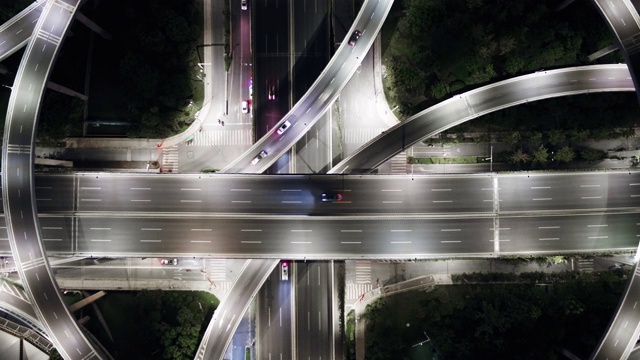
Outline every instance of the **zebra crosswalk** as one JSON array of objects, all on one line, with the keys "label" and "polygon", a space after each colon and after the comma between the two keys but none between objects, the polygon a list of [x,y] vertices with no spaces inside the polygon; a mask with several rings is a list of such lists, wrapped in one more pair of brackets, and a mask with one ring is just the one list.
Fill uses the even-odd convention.
[{"label": "zebra crosswalk", "polygon": [[345,296],[347,301],[355,301],[359,299],[363,294],[373,289],[373,284],[369,283],[370,284],[347,284],[346,289]]},{"label": "zebra crosswalk", "polygon": [[363,144],[369,141],[375,137],[379,135],[387,129],[383,128],[358,128],[354,129],[350,128],[346,128],[343,133],[344,139],[344,143],[349,144]]},{"label": "zebra crosswalk", "polygon": [[195,133],[193,140],[186,144],[188,146],[206,146],[245,145],[252,145],[252,133],[250,129],[239,129],[237,130],[206,130]]}]

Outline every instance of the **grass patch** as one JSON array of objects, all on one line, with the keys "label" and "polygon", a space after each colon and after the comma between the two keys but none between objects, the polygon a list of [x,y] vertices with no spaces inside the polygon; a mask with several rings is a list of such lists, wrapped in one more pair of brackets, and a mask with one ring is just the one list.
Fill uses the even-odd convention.
[{"label": "grass patch", "polygon": [[486,161],[484,157],[470,156],[459,156],[457,157],[434,157],[420,158],[412,157],[408,160],[410,164],[468,164],[485,163]]},{"label": "grass patch", "polygon": [[356,352],[355,333],[355,311],[353,310],[347,314],[346,319],[346,323],[345,325],[346,331],[345,335],[346,337],[345,341],[346,345],[346,358],[351,360],[356,358],[355,350]]}]

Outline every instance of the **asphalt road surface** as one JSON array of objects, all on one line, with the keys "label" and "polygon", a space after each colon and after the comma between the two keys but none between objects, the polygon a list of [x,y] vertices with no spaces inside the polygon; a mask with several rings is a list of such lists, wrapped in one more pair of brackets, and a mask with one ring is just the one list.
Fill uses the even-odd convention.
[{"label": "asphalt road surface", "polygon": [[[292,305],[291,300],[292,290],[293,274],[289,273],[289,280],[282,280],[281,275],[282,261],[271,273],[259,293],[257,300],[257,345],[256,350],[258,359],[292,359]],[[291,271],[292,262],[287,262]]]},{"label": "asphalt road surface", "polygon": [[[244,154],[221,171],[228,173],[259,173],[263,172],[298,141],[327,109],[336,98],[356,70],[360,62],[371,46],[391,6],[392,1],[366,0],[352,28],[362,30],[362,36],[353,47],[343,43],[315,83],[280,122],[288,121],[292,124],[283,134],[277,134],[276,129],[272,129]],[[261,151],[265,151],[268,155],[257,162],[253,162]]]},{"label": "asphalt road surface", "polygon": [[296,307],[296,351],[298,359],[331,359],[334,352],[331,346],[333,342],[331,302],[333,291],[331,284],[331,262],[314,262],[308,261],[306,262],[297,262],[294,267],[296,275]]},{"label": "asphalt road surface", "polygon": [[65,0],[54,2],[48,2],[35,27],[36,35],[31,38],[17,74],[10,98],[6,121],[3,146],[2,189],[5,217],[9,222],[7,231],[20,276],[27,291],[30,295],[35,310],[56,347],[65,358],[74,359],[95,359],[100,357],[93,345],[88,342],[64,303],[47,262],[41,240],[34,196],[33,179],[33,147],[39,106],[47,79],[62,40],[77,8],[79,0]]},{"label": "asphalt road surface", "polygon": [[508,107],[548,98],[583,93],[619,91],[636,91],[626,64],[597,65],[538,72],[491,84],[453,97],[429,108],[415,115],[384,132],[335,166],[327,173],[367,173],[376,168],[382,163],[427,137],[433,136],[454,126],[482,115]]}]

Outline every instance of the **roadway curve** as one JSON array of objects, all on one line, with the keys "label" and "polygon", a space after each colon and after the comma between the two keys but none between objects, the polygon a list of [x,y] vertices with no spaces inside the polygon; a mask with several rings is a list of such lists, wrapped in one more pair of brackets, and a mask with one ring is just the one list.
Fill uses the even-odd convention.
[{"label": "roadway curve", "polygon": [[599,92],[636,91],[626,64],[616,64],[614,65],[597,65],[538,72],[509,79],[475,89],[453,97],[414,115],[405,121],[394,126],[373,139],[328,171],[329,174],[368,173],[392,157],[424,139],[457,125],[489,113],[509,107],[533,101],[570,95]]},{"label": "roadway curve", "polygon": [[67,359],[99,359],[95,349],[83,334],[63,301],[44,252],[44,247],[40,236],[41,232],[37,215],[33,174],[33,151],[39,108],[47,79],[63,39],[77,9],[79,0],[48,0],[34,30],[35,35],[31,37],[18,71],[12,90],[7,112],[2,153],[2,190],[8,236],[19,273],[26,291],[41,322],[61,355]]},{"label": "roadway curve", "polygon": [[[637,262],[631,277],[617,309],[606,332],[591,357],[593,359],[627,359],[636,345],[640,331],[640,312],[638,308],[638,294],[640,294],[640,276]],[[636,251],[636,254],[640,254],[640,245]]]},{"label": "roadway curve", "polygon": [[[262,173],[282,155],[294,145],[322,115],[334,101],[355,72],[372,45],[393,3],[393,0],[365,0],[345,40],[332,57],[327,66],[306,93],[275,127],[236,160],[220,171],[224,173]],[[362,35],[353,47],[348,45],[348,38],[357,29],[362,30]],[[252,164],[252,160],[264,149],[269,155],[256,164]],[[276,129],[286,121],[290,121],[291,125],[283,134],[277,134]]]},{"label": "roadway curve", "polygon": [[5,59],[27,44],[32,35],[35,24],[38,20],[42,12],[42,10],[46,1],[36,1],[22,11],[6,22],[0,27],[0,61]]},{"label": "roadway curve", "polygon": [[[633,2],[638,2],[627,0],[592,0],[616,38],[625,58],[636,89],[640,89],[638,79],[638,73],[640,70],[640,18]],[[636,91],[639,98],[640,100],[640,92]]]},{"label": "roadway curve", "polygon": [[[225,299],[221,301],[212,318],[202,339],[195,357],[196,360],[213,359],[222,359],[229,344],[243,316],[251,302],[264,282],[278,264],[280,260],[274,259],[253,259],[247,261],[242,269],[240,274],[234,283],[231,290]],[[209,343],[212,338],[214,341]]]}]

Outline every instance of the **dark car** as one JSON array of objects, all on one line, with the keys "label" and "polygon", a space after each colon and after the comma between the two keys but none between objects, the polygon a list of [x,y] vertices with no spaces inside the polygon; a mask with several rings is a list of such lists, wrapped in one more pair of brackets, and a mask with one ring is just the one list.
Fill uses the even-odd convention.
[{"label": "dark car", "polygon": [[337,192],[326,192],[321,195],[322,202],[338,202],[342,201],[342,194]]},{"label": "dark car", "polygon": [[361,31],[357,30],[355,30],[349,40],[349,46],[354,46],[358,39],[361,37],[362,33]]}]

